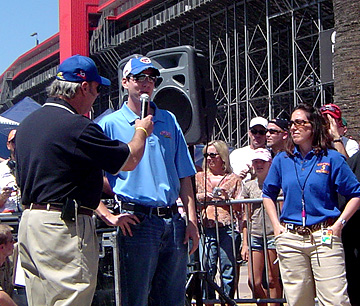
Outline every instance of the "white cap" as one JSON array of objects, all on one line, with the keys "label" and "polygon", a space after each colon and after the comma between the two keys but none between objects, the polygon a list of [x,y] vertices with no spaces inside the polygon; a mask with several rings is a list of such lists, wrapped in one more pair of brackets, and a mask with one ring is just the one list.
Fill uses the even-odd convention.
[{"label": "white cap", "polygon": [[264,148],[258,148],[253,151],[251,158],[252,161],[258,159],[265,161],[271,161],[272,159],[270,151]]},{"label": "white cap", "polygon": [[251,118],[250,124],[250,128],[251,128],[257,125],[260,125],[263,126],[266,130],[268,123],[267,119],[266,119],[262,117],[256,117],[252,119]]}]

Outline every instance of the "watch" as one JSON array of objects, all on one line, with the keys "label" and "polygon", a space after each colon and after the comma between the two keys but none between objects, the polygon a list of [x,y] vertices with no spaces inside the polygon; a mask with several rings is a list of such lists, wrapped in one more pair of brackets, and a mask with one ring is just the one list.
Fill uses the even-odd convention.
[{"label": "watch", "polygon": [[342,226],[346,226],[345,225],[347,221],[345,219],[339,218],[340,223],[341,221]]},{"label": "watch", "polygon": [[342,139],[340,138],[335,139],[333,140],[334,144],[336,142],[342,142]]}]

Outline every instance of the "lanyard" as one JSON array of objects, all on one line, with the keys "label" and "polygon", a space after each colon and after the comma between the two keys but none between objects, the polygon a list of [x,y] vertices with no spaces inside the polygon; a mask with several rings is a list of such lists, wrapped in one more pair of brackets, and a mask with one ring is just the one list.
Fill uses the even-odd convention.
[{"label": "lanyard", "polygon": [[294,166],[298,183],[301,189],[302,197],[301,202],[302,200],[302,224],[304,228],[306,225],[306,215],[305,204],[304,191],[305,185],[315,165],[318,161],[318,156],[317,159],[313,164],[309,172],[306,177],[303,185],[300,184],[300,182],[296,166],[295,159],[294,160]]}]

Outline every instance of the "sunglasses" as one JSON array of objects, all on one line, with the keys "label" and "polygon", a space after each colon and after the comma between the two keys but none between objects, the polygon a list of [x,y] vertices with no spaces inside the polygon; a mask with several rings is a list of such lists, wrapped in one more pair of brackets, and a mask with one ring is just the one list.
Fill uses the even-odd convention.
[{"label": "sunglasses", "polygon": [[268,132],[271,134],[275,134],[285,132],[281,130],[271,129],[267,129],[267,133]]},{"label": "sunglasses", "polygon": [[250,129],[251,133],[254,135],[258,134],[259,133],[261,135],[266,135],[267,130],[266,132],[266,130],[262,130]]},{"label": "sunglasses", "polygon": [[336,113],[334,112],[339,112],[339,109],[334,107],[330,105],[324,105],[320,107],[320,111],[322,112],[326,111],[330,111]]},{"label": "sunglasses", "polygon": [[130,77],[136,82],[144,82],[146,80],[151,83],[155,83],[157,79],[157,77],[155,76],[144,74],[139,74],[135,75],[131,75]]},{"label": "sunglasses", "polygon": [[305,126],[305,124],[310,123],[310,121],[298,119],[297,119],[293,121],[291,120],[289,121],[290,125],[290,126],[295,125],[297,127],[301,126]]},{"label": "sunglasses", "polygon": [[210,156],[210,158],[214,158],[218,155],[220,154],[217,153],[205,153],[203,154],[204,158],[208,158],[206,157]]},{"label": "sunglasses", "polygon": [[101,92],[103,87],[101,86],[103,85],[99,84],[96,89],[98,94],[99,93]]}]

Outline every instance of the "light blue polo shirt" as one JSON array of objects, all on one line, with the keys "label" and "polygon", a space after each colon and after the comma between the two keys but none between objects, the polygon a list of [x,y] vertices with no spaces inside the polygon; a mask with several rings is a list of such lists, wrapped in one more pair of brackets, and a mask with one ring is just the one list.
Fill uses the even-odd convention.
[{"label": "light blue polo shirt", "polygon": [[338,192],[348,200],[354,197],[360,197],[360,184],[352,171],[346,162],[345,157],[337,151],[330,149],[327,155],[322,154],[316,155],[312,149],[304,158],[295,146],[294,152],[294,156],[288,156],[286,152],[278,153],[274,158],[263,186],[263,197],[270,198],[275,202],[281,187],[284,194],[284,203],[281,213],[280,220],[287,223],[302,224],[302,188],[304,191],[306,222],[307,226],[322,222],[329,218],[337,218],[340,214],[338,203]]},{"label": "light blue polo shirt", "polygon": [[[124,201],[155,207],[160,207],[174,204],[179,195],[180,187],[180,178],[183,178],[194,175],[196,171],[184,137],[180,127],[174,115],[168,111],[157,108],[155,104],[151,101],[151,105],[155,110],[153,119],[154,123],[154,129],[152,134],[147,138],[144,155],[137,167],[132,171],[122,171],[116,176],[106,173],[110,185],[115,193],[119,195],[120,199]],[[113,139],[118,139],[126,143],[130,142],[135,132],[134,126],[135,122],[139,117],[124,103],[121,109],[103,118],[99,123],[106,135]]]}]

